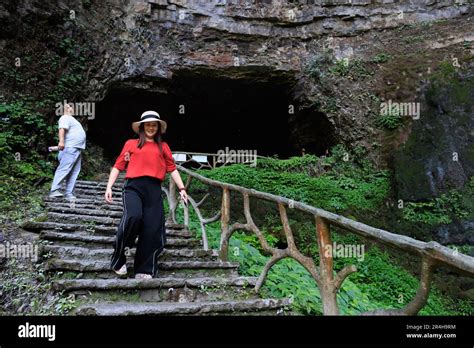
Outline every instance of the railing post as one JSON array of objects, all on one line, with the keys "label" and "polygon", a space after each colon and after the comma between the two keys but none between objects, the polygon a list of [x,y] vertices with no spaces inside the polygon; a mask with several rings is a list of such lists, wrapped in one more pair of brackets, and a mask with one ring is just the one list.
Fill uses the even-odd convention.
[{"label": "railing post", "polygon": [[427,257],[422,257],[421,268],[420,284],[416,295],[414,299],[401,310],[406,314],[411,316],[419,314],[418,313],[426,304],[429,296],[432,278],[432,273],[435,267],[434,263],[431,259]]},{"label": "railing post", "polygon": [[[181,200],[180,203],[182,206],[184,210],[184,224],[188,229],[189,223],[189,210],[188,205],[184,205],[184,204]],[[188,176],[185,184],[185,188],[187,192],[189,192],[189,188],[191,184],[192,178],[192,176]]]},{"label": "railing post", "polygon": [[169,207],[169,215],[167,219],[167,222],[176,223],[176,208],[177,204],[176,195],[176,185],[174,181],[170,178],[169,183],[169,195],[168,199]]},{"label": "railing post", "polygon": [[222,261],[228,261],[228,250],[229,242],[228,237],[230,214],[230,193],[228,188],[223,188],[221,208],[221,237],[220,244],[219,259]]},{"label": "railing post", "polygon": [[183,208],[184,212],[184,224],[186,227],[187,230],[189,226],[189,209],[187,205],[183,205],[185,204],[182,202],[181,202],[180,203]]},{"label": "railing post", "polygon": [[320,290],[323,307],[323,313],[326,315],[339,315],[339,310],[337,304],[337,299],[336,290],[334,287],[333,262],[332,242],[330,236],[330,228],[328,223],[322,218],[317,216],[315,217],[317,232],[317,237],[319,249],[321,282]]}]

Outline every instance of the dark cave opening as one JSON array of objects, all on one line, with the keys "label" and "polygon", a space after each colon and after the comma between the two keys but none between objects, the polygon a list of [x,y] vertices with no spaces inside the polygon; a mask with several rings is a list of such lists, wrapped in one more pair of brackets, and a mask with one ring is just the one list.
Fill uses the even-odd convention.
[{"label": "dark cave opening", "polygon": [[88,124],[88,139],[103,148],[107,157],[114,159],[119,153],[124,143],[128,139],[136,137],[131,128],[131,122],[139,120],[142,111],[156,110],[168,124],[168,130],[163,138],[174,152],[184,151],[193,152],[216,153],[227,148],[235,150],[256,150],[258,155],[285,158],[301,154],[302,148],[308,153],[323,155],[332,141],[332,129],[324,114],[308,110],[298,111],[296,106],[294,115],[289,115],[289,105],[293,104],[291,93],[294,82],[286,78],[270,78],[264,82],[254,79],[234,79],[182,72],[174,75],[172,80],[163,88],[138,89],[125,84],[112,87],[102,101],[97,103],[95,119]]}]

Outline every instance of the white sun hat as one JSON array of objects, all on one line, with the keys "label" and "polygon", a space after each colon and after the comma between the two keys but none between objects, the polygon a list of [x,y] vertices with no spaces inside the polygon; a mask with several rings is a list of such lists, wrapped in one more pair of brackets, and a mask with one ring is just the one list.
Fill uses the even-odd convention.
[{"label": "white sun hat", "polygon": [[138,134],[139,132],[139,127],[141,123],[150,122],[159,122],[161,126],[160,129],[162,134],[166,132],[167,124],[166,122],[160,119],[160,115],[157,112],[153,111],[145,111],[141,116],[140,121],[134,122],[132,124],[132,128],[134,132]]}]

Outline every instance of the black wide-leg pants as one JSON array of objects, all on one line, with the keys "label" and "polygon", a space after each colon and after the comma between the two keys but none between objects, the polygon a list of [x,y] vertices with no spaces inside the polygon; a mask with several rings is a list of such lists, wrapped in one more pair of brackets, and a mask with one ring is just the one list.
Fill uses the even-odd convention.
[{"label": "black wide-leg pants", "polygon": [[111,262],[111,268],[117,270],[121,268],[126,261],[125,252],[127,248],[132,248],[138,236],[138,240],[134,263],[134,270],[135,274],[140,273],[155,275],[157,270],[156,263],[157,257],[163,250],[166,243],[165,221],[161,185],[161,180],[148,176],[126,179],[122,192],[123,209],[124,209],[122,218],[118,227],[114,244],[114,251]]}]

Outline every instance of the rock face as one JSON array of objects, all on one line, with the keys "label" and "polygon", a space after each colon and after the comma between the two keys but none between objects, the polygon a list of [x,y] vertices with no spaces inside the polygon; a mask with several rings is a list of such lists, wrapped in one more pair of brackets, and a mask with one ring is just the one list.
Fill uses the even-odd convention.
[{"label": "rock face", "polygon": [[474,222],[472,219],[470,220],[457,221],[451,224],[439,226],[435,231],[435,236],[440,242],[444,244],[467,245],[474,245]]},{"label": "rock face", "polygon": [[[108,83],[129,81],[134,87],[161,90],[165,88],[161,80],[170,80],[177,71],[190,69],[198,72],[237,79],[248,78],[268,81],[275,76],[292,76],[300,74],[304,64],[310,55],[311,42],[322,38],[329,39],[329,45],[334,49],[336,58],[350,57],[355,48],[336,38],[359,35],[366,31],[386,29],[422,22],[458,17],[470,13],[469,5],[455,5],[456,1],[439,2],[435,1],[340,1],[302,1],[290,2],[284,1],[170,0],[166,1],[136,1],[120,7],[111,2],[114,30],[108,33],[108,40],[119,41],[126,46],[119,56],[106,54],[108,65],[119,58],[121,62],[117,72]],[[96,91],[103,81],[92,79],[91,84],[97,84]],[[109,34],[118,34],[113,40]],[[84,16],[90,15],[85,11]]]},{"label": "rock face", "polygon": [[474,173],[474,119],[473,115],[474,93],[474,75],[470,74],[455,80],[446,78],[442,86],[430,86],[425,94],[426,102],[423,106],[424,111],[418,121],[413,122],[413,128],[408,141],[398,152],[395,157],[396,179],[400,198],[407,200],[419,200],[433,198],[452,189],[462,189]]},{"label": "rock face", "polygon": [[[423,201],[435,198],[447,193],[451,190],[456,189],[462,193],[462,200],[466,206],[472,207],[474,203],[472,195],[467,192],[474,173],[474,119],[473,115],[474,95],[474,75],[470,73],[457,76],[444,75],[441,81],[434,80],[427,88],[425,92],[425,101],[422,105],[423,110],[419,120],[413,122],[413,127],[407,141],[395,154],[393,164],[398,197],[404,200],[415,201]],[[455,217],[451,224],[438,226],[434,228],[433,236],[443,244],[463,244],[474,245],[473,214],[472,210],[463,218]],[[455,207],[454,202],[449,203]]]},{"label": "rock face", "polygon": [[[32,41],[43,43],[38,49],[52,49],[63,37],[72,38],[82,45],[91,48],[85,57],[89,68],[81,80],[81,98],[91,101],[100,101],[112,90],[141,90],[159,95],[172,95],[174,91],[173,80],[182,74],[240,81],[260,82],[272,85],[285,81],[296,113],[288,115],[290,126],[289,145],[295,150],[306,149],[321,154],[336,140],[348,143],[364,142],[376,133],[367,126],[367,110],[371,108],[366,86],[347,81],[342,85],[336,81],[308,81],[305,68],[313,57],[324,50],[331,50],[333,59],[366,57],[373,53],[377,43],[385,46],[389,37],[399,39],[397,32],[391,31],[386,35],[385,30],[448,19],[465,21],[470,19],[473,10],[466,2],[452,1],[382,1],[362,0],[342,1],[213,0],[100,1],[102,2],[55,0],[45,2],[36,0],[10,1],[0,4],[0,18],[2,22],[0,47],[4,47],[8,58],[13,59],[22,55],[24,48],[14,43]],[[454,25],[449,31],[451,40],[474,40],[467,29]],[[449,46],[453,43],[443,42],[436,47]],[[358,101],[355,106],[353,94],[357,93]]]}]

